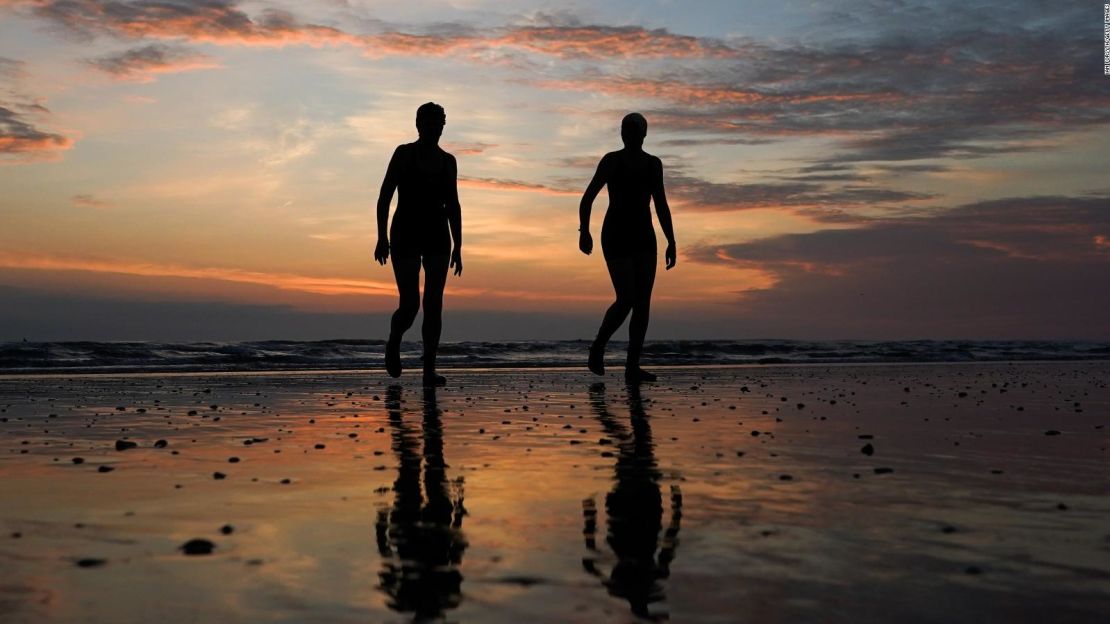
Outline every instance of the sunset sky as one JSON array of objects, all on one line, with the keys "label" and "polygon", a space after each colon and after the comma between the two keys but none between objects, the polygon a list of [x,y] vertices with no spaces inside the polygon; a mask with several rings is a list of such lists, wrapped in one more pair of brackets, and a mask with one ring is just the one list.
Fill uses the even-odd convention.
[{"label": "sunset sky", "polygon": [[[589,338],[613,294],[601,257],[577,252],[577,201],[601,155],[618,147],[621,116],[639,110],[650,121],[645,150],[662,157],[679,246],[679,266],[658,276],[650,337],[1110,339],[1110,78],[1102,71],[1102,4],[1088,2],[875,0],[550,3],[525,0],[250,2],[225,1],[0,0],[0,340],[139,339],[384,338],[396,295],[391,271],[373,263],[373,204],[392,149],[415,138],[414,110],[429,99],[446,107],[443,146],[458,157],[464,230],[464,275],[448,281],[445,338]],[[605,194],[595,204],[594,232],[599,234]]]}]

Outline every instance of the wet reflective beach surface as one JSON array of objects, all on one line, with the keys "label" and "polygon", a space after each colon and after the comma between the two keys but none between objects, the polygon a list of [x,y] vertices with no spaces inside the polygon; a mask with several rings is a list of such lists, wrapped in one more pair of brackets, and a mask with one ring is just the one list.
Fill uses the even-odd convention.
[{"label": "wet reflective beach surface", "polygon": [[450,371],[448,387],[426,392],[413,376],[394,386],[375,373],[223,374],[0,378],[0,619],[6,622],[408,622],[627,622],[668,619],[678,622],[1100,622],[1110,610],[1110,365],[1104,363],[1002,364],[780,366],[660,369],[660,382],[637,388],[568,370]]}]

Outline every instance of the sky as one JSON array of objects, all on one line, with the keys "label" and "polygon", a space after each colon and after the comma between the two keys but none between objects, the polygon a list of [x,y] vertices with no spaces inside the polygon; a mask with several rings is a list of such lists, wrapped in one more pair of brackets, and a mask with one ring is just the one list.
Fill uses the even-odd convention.
[{"label": "sky", "polygon": [[[601,155],[618,148],[622,115],[639,110],[650,122],[644,149],[662,158],[678,243],[678,267],[657,277],[649,338],[938,339],[1110,339],[1110,77],[1102,74],[1102,5],[1088,2],[872,0],[553,3],[524,0],[250,2],[231,0],[0,0],[0,340],[201,340],[383,338],[397,297],[391,270],[373,263],[375,200],[393,147],[415,139],[415,108],[434,100],[448,112],[442,145],[458,158],[464,235],[464,274],[448,280],[444,334],[447,339],[590,338],[613,294],[602,259],[577,252],[578,201]],[[593,230],[597,237],[607,200],[604,192],[595,203]]]}]

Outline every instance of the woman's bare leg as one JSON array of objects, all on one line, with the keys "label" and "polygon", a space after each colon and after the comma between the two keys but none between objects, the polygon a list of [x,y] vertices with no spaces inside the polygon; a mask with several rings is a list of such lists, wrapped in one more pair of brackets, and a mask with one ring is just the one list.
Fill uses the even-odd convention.
[{"label": "woman's bare leg", "polygon": [[423,261],[425,277],[423,300],[424,315],[422,329],[424,353],[424,372],[425,382],[432,380],[438,386],[446,381],[436,374],[436,361],[442,326],[443,295],[449,269],[449,255],[441,256],[424,256]]},{"label": "woman's bare leg", "polygon": [[404,334],[412,325],[419,310],[420,299],[419,282],[420,262],[419,258],[401,258],[393,257],[392,264],[399,295],[399,304],[391,319],[390,335],[386,347],[386,368],[391,377],[399,377],[401,373],[400,344]]}]

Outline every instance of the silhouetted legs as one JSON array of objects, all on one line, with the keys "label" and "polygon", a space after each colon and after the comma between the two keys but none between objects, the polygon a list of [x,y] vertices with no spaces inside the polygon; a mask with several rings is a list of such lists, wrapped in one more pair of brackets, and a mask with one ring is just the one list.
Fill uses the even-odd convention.
[{"label": "silhouetted legs", "polygon": [[655,278],[657,259],[656,254],[643,254],[633,256],[607,257],[606,262],[615,291],[616,298],[613,304],[608,308],[591,349],[590,367],[595,373],[602,374],[601,357],[609,340],[630,314],[628,355],[626,361],[626,376],[635,380],[649,380],[650,375],[639,368],[639,364],[650,316],[650,301]]},{"label": "silhouetted legs", "polygon": [[425,278],[423,301],[424,315],[422,330],[424,353],[424,382],[443,383],[444,379],[436,374],[436,359],[442,326],[443,293],[447,277],[449,256],[431,256],[404,258],[393,257],[392,262],[399,295],[399,305],[392,317],[390,335],[386,348],[386,367],[391,376],[398,377],[401,372],[399,349],[404,333],[413,325],[421,304],[419,277],[421,264],[424,268]]}]

